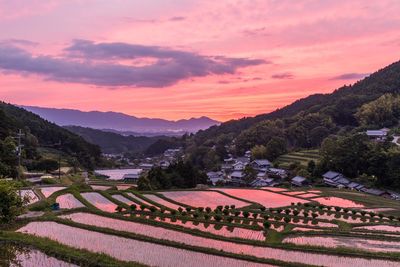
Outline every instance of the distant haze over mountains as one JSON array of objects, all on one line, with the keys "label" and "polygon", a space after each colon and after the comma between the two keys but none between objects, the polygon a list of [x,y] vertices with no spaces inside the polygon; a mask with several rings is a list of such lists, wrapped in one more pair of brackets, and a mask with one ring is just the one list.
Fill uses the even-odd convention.
[{"label": "distant haze over mountains", "polygon": [[149,134],[153,133],[172,134],[176,134],[188,132],[192,133],[202,129],[206,129],[212,126],[221,123],[206,117],[195,118],[172,121],[162,119],[144,118],[140,118],[122,113],[114,112],[107,112],[93,111],[87,112],[70,109],[64,109],[48,108],[28,106],[22,106],[23,108],[36,114],[49,121],[62,126],[73,125],[98,129],[103,129],[114,130],[131,134],[141,134],[145,133]]}]

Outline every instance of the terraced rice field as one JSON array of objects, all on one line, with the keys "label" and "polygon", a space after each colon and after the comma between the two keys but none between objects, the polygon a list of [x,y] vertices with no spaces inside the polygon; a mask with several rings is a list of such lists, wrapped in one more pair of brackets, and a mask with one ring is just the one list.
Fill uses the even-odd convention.
[{"label": "terraced rice field", "polygon": [[287,191],[289,190],[285,188],[273,187],[261,187],[261,189],[263,189],[275,192],[280,192]]},{"label": "terraced rice field", "polygon": [[117,189],[120,190],[127,190],[133,186],[134,185],[127,184],[129,185],[120,184],[122,185],[116,185]]},{"label": "terraced rice field", "polygon": [[205,262],[210,266],[267,266],[262,264],[251,263],[241,260],[218,256],[167,246],[120,237],[82,229],[69,226],[53,222],[32,222],[17,231],[35,235],[42,237],[46,237],[66,245],[87,250],[94,252],[106,254],[122,261],[131,261],[154,266],[178,266],[186,267],[188,266],[203,267]]},{"label": "terraced rice field", "polygon": [[293,152],[281,156],[275,161],[282,167],[286,167],[293,163],[299,163],[303,166],[307,166],[308,162],[312,160],[317,163],[320,159],[320,156],[318,150],[303,150],[305,151]]},{"label": "terraced rice field", "polygon": [[143,194],[143,196],[152,201],[157,203],[161,205],[175,210],[183,206],[175,204],[159,197],[155,195],[151,194]]},{"label": "terraced rice field", "polygon": [[169,218],[162,219],[158,218],[156,220],[167,223],[181,226],[185,228],[192,229],[196,229],[200,231],[207,232],[217,235],[233,238],[238,238],[252,240],[259,240],[263,241],[265,238],[263,231],[259,231],[243,228],[237,227],[233,228],[224,226],[218,227],[214,224],[196,223],[192,221],[183,222],[178,220],[174,221]]},{"label": "terraced rice field", "polygon": [[361,204],[359,204],[351,200],[346,199],[337,197],[320,197],[318,198],[314,198],[311,200],[315,201],[319,202],[319,203],[324,205],[335,206],[345,208],[361,208],[365,206]]},{"label": "terraced rice field", "polygon": [[111,189],[111,186],[94,185],[93,185],[91,185],[91,187],[93,190],[104,191]]},{"label": "terraced rice field", "polygon": [[194,207],[210,207],[213,209],[220,205],[224,206],[227,205],[235,205],[236,208],[240,208],[251,204],[227,196],[218,192],[212,191],[176,191],[172,192],[159,192],[166,197],[175,201],[181,203]]},{"label": "terraced rice field", "polygon": [[71,209],[85,207],[80,201],[75,198],[72,194],[68,193],[57,197],[56,202],[59,203],[61,209]]},{"label": "terraced rice field", "polygon": [[289,195],[296,195],[305,194],[308,192],[302,191],[287,191],[289,192],[284,192],[284,194]]},{"label": "terraced rice field", "polygon": [[121,195],[115,194],[117,195],[112,195],[113,198],[119,201],[128,205],[136,204],[138,204],[133,201],[128,199]]},{"label": "terraced rice field", "polygon": [[115,212],[117,207],[117,205],[106,198],[100,194],[95,192],[89,192],[87,193],[81,193],[82,197],[84,198],[94,206],[99,209],[106,212]]},{"label": "terraced rice field", "polygon": [[301,236],[297,237],[288,237],[283,240],[284,243],[292,243],[298,245],[304,245],[319,246],[331,248],[345,247],[355,249],[365,250],[369,251],[386,252],[400,252],[400,241],[390,241],[376,240],[360,238],[340,236],[333,237],[327,236]]},{"label": "terraced rice field", "polygon": [[269,192],[264,190],[242,189],[222,189],[217,190],[238,198],[245,199],[250,201],[255,202],[269,208],[274,208],[288,206],[292,203],[305,203],[309,201],[301,199],[295,197],[282,195],[283,194],[278,194],[273,192]]},{"label": "terraced rice field", "polygon": [[39,199],[37,195],[32,191],[34,190],[30,190],[28,189],[26,190],[20,190],[21,196],[24,197],[28,197],[26,198],[30,201],[28,201],[28,204],[32,204],[37,202],[38,200],[39,202]]},{"label": "terraced rice field", "polygon": [[144,200],[141,198],[140,198],[134,194],[129,192],[128,194],[127,192],[128,197],[129,197],[140,203],[142,203],[149,206],[153,206],[153,204]]},{"label": "terraced rice field", "polygon": [[32,249],[28,247],[23,247],[18,245],[5,243],[6,244],[0,244],[0,256],[5,255],[8,257],[5,259],[0,258],[0,266],[23,267],[46,267],[50,266],[65,267],[77,267],[79,266],[69,263],[65,262],[53,257],[51,257],[38,250]]},{"label": "terraced rice field", "polygon": [[54,193],[61,190],[65,189],[67,187],[44,187],[39,189],[41,190],[41,191],[46,198],[47,198],[53,194]]},{"label": "terraced rice field", "polygon": [[318,197],[320,195],[312,193],[311,193],[308,193],[304,194],[298,195],[299,197],[308,198]]},{"label": "terraced rice field", "polygon": [[[22,232],[52,239],[66,245],[78,248],[87,249],[93,252],[104,253],[122,261],[133,261],[154,266],[204,266],[205,262],[209,266],[266,266],[259,264],[251,263],[241,260],[207,254],[151,243],[101,233],[73,227],[53,222],[31,222],[17,231]],[[242,253],[255,256],[260,258],[273,259],[316,265],[335,266],[353,267],[360,266],[398,266],[398,262],[386,260],[371,259],[320,254],[297,251],[286,250],[268,247],[262,247],[240,244],[231,244],[230,242],[220,248],[226,251],[233,251],[238,254]]]},{"label": "terraced rice field", "polygon": [[372,225],[370,226],[363,226],[355,227],[352,229],[363,230],[380,231],[387,232],[391,232],[400,233],[400,226],[381,225]]}]

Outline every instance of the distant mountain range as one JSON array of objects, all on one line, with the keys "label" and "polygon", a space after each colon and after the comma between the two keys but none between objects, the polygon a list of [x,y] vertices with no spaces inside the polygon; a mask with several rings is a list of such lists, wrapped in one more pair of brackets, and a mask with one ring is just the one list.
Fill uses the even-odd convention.
[{"label": "distant mountain range", "polygon": [[64,109],[48,108],[29,106],[20,106],[25,109],[36,114],[45,119],[61,126],[75,125],[76,126],[88,127],[96,129],[107,129],[107,131],[114,130],[126,135],[142,135],[146,134],[151,135],[155,133],[157,134],[170,135],[179,135],[187,132],[192,133],[220,124],[218,121],[205,117],[186,119],[175,121],[153,118],[140,118],[122,113],[114,112],[107,112],[93,111],[87,112],[70,109]]}]

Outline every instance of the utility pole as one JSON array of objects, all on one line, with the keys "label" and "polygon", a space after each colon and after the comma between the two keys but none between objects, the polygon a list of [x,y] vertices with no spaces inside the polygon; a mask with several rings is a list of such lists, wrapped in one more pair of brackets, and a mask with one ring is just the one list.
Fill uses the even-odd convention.
[{"label": "utility pole", "polygon": [[[20,175],[21,167],[21,159],[22,149],[21,138],[23,135],[22,131],[20,128],[19,130],[16,137],[15,137],[18,141],[17,151],[18,161],[17,179],[19,182],[21,179],[21,173]],[[21,190],[19,190],[19,195],[21,198]]]}]

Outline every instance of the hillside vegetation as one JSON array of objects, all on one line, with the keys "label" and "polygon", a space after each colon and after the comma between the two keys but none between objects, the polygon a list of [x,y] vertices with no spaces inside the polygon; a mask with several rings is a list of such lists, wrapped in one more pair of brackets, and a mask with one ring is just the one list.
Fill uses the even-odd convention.
[{"label": "hillside vegetation", "polygon": [[[392,143],[377,144],[359,135],[367,129],[378,129],[382,127],[397,128],[400,117],[400,62],[396,62],[372,74],[368,77],[350,86],[344,86],[329,94],[316,94],[297,101],[292,104],[268,114],[264,114],[249,118],[229,121],[220,125],[201,131],[187,139],[186,144],[187,157],[196,164],[208,169],[216,169],[218,165],[228,153],[241,157],[246,150],[257,151],[257,158],[260,158],[260,150],[262,156],[271,160],[275,160],[281,155],[295,151],[319,149],[324,142],[325,155],[321,155],[323,160],[314,168],[307,170],[310,175],[315,171],[315,175],[319,175],[327,169],[342,171],[350,177],[357,177],[361,175],[372,176],[371,180],[375,180],[377,184],[389,186],[394,185],[399,186],[400,174],[391,169],[399,152],[399,148]],[[361,141],[359,155],[354,155],[353,144],[346,139]],[[341,151],[331,151],[326,145],[329,140],[333,148],[343,147]],[[358,164],[348,161],[356,158],[358,162],[363,160],[364,164]],[[301,165],[307,165],[299,159]],[[376,155],[379,159],[373,159]],[[375,161],[379,161],[378,166]],[[347,147],[342,144],[346,143]]]},{"label": "hillside vegetation", "polygon": [[[17,140],[15,138],[20,128],[22,131],[21,143],[23,144],[22,154],[22,165],[31,170],[43,170],[52,165],[51,169],[57,168],[54,161],[44,156],[39,148],[48,148],[63,154],[64,156],[68,157],[69,165],[76,166],[82,166],[90,169],[100,162],[101,153],[98,146],[88,143],[82,138],[61,127],[47,121],[34,114],[16,106],[2,102],[0,102],[0,175],[15,177],[17,174],[17,154],[16,150]],[[48,166],[42,168],[39,166]]]}]

